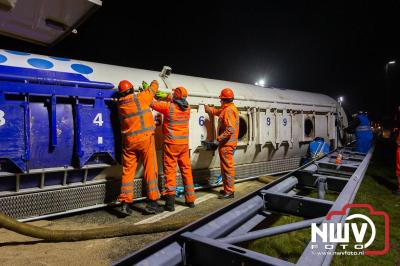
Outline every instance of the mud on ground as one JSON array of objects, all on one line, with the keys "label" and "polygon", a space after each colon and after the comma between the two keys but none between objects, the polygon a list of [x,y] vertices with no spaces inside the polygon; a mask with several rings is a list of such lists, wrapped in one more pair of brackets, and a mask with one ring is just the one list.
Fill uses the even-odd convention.
[{"label": "mud on ground", "polygon": [[[0,229],[0,265],[30,265],[34,266],[39,265],[108,265],[141,248],[171,233],[172,232],[166,232],[154,234],[129,236],[114,238],[72,242],[50,243],[45,241],[24,236],[9,231],[4,229]],[[133,215],[129,217],[121,219],[116,217],[113,213],[107,210],[99,210],[56,219],[35,221],[30,223],[34,225],[54,229],[72,230],[85,229],[126,224],[131,224],[152,217],[148,215],[143,215],[135,210]],[[186,209],[165,219],[175,219],[173,220],[198,218],[202,217],[232,202],[234,200],[218,200],[215,196],[199,204],[193,209]],[[265,185],[257,181],[250,181],[236,184],[235,200],[236,200]],[[218,194],[220,187],[207,192],[201,192],[195,194],[199,198],[209,193]]]}]

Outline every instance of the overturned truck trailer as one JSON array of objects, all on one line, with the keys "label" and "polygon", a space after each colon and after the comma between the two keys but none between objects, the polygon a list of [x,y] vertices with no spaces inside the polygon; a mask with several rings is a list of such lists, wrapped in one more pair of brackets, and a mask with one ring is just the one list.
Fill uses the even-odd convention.
[{"label": "overturned truck trailer", "polygon": [[[190,154],[195,182],[200,185],[211,185],[219,175],[219,158],[213,151],[205,150],[201,145],[202,140],[213,141],[218,133],[218,119],[205,113],[204,104],[220,105],[218,97],[220,89],[227,87],[234,89],[240,117],[239,143],[234,155],[237,180],[267,174],[284,172],[297,168],[308,147],[308,143],[317,136],[323,137],[334,147],[338,145],[341,125],[347,125],[347,119],[342,108],[332,98],[321,94],[272,88],[266,88],[245,84],[150,71],[74,60],[0,49],[0,211],[13,217],[24,219],[101,207],[118,196],[121,171],[120,163],[121,138],[116,106],[113,97],[116,86],[120,80],[127,79],[135,84],[156,79],[160,84],[160,89],[168,91],[179,85],[187,88],[189,92],[188,100],[191,105],[190,134]],[[161,133],[162,115],[153,111],[156,126],[156,145],[159,170],[161,174],[162,137]],[[141,176],[143,172],[141,167],[137,172],[134,187],[137,200],[144,196]],[[158,180],[162,187],[162,178]]]}]

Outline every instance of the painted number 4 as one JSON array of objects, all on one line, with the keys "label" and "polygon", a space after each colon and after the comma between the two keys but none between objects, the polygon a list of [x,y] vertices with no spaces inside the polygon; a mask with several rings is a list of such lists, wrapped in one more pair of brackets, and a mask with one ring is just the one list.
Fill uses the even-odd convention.
[{"label": "painted number 4", "polygon": [[101,127],[102,126],[104,122],[102,117],[102,113],[98,113],[95,117],[93,121],[93,123]]},{"label": "painted number 4", "polygon": [[6,125],[5,124],[6,121],[4,117],[5,115],[4,111],[0,110],[0,126]]}]

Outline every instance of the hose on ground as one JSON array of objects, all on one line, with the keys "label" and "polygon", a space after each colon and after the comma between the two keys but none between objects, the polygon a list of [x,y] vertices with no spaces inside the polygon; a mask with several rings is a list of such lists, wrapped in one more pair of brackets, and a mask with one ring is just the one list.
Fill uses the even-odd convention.
[{"label": "hose on ground", "polygon": [[266,175],[266,176],[259,177],[258,180],[259,181],[263,183],[267,183],[266,184],[270,183],[278,178],[278,176],[270,176]]},{"label": "hose on ground", "polygon": [[4,214],[0,213],[0,227],[10,230],[23,235],[45,240],[51,242],[67,242],[88,240],[95,239],[99,239],[116,237],[132,235],[158,233],[168,231],[174,231],[192,222],[192,220],[180,221],[173,221],[134,225],[122,225],[82,230],[54,230],[23,223],[16,220]]}]

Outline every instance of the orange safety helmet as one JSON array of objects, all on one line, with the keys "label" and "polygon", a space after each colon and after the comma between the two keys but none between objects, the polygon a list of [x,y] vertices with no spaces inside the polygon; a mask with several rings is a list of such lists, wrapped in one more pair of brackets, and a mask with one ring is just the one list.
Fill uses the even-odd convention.
[{"label": "orange safety helmet", "polygon": [[174,90],[173,97],[176,99],[182,99],[187,97],[188,95],[188,94],[187,90],[183,87],[180,86],[180,87],[175,88]]},{"label": "orange safety helmet", "polygon": [[224,88],[221,92],[219,98],[222,99],[234,99],[234,94],[232,89],[228,88]]},{"label": "orange safety helmet", "polygon": [[132,82],[131,84],[128,80],[123,80],[119,82],[118,89],[120,93],[122,93],[128,91],[128,90],[133,88]]}]

